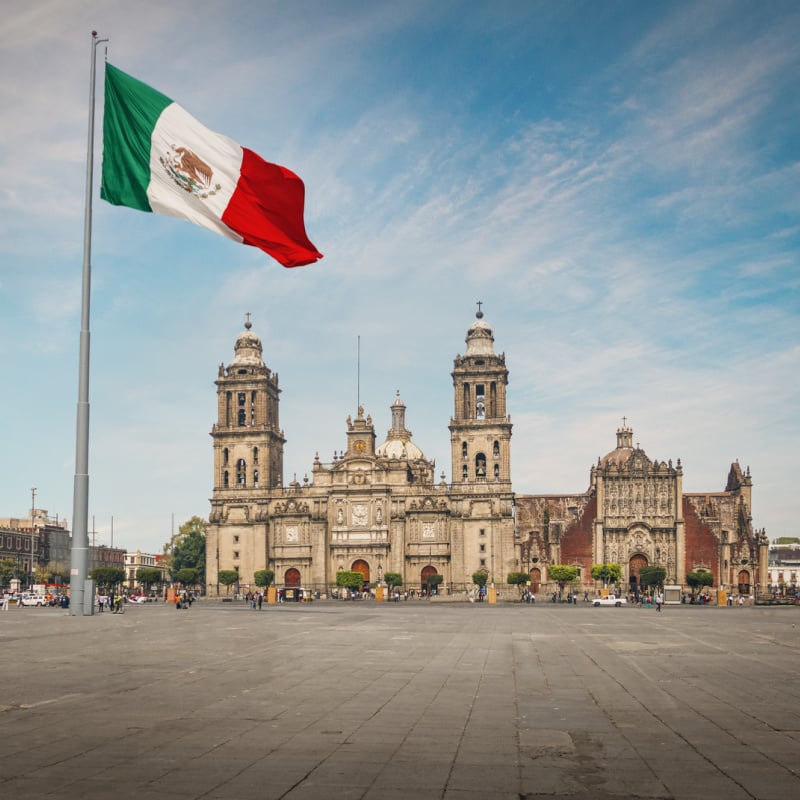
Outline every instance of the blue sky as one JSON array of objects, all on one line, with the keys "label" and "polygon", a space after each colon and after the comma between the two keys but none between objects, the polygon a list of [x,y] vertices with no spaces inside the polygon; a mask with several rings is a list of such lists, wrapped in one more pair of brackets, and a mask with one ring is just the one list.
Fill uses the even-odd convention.
[{"label": "blue sky", "polygon": [[612,449],[623,414],[650,458],[682,460],[685,491],[722,491],[732,460],[752,469],[755,525],[774,537],[798,534],[794,458],[800,450],[800,262],[800,9],[795,2],[292,2],[30,2],[6,14],[0,33],[0,360],[5,378],[0,435],[0,516],[26,516],[35,485],[38,508],[72,519],[90,30],[109,38],[108,61],[176,100],[205,124],[298,173],[306,181],[306,229],[325,258],[316,265],[287,271],[264,254],[184,222],[107,205],[99,200],[102,96],[98,96],[93,250],[90,501],[98,542],[109,543],[112,517],[115,545],[155,552],[189,516],[209,514],[217,366],[230,360],[247,311],[263,343],[265,362],[281,376],[286,484],[345,446],[345,418],[356,411],[360,336],[360,398],[382,438],[390,426],[390,404],[399,388],[415,441],[450,479],[448,422],[453,408],[450,373],[479,299],[509,366],[513,487],[521,493],[583,492],[596,459]]}]

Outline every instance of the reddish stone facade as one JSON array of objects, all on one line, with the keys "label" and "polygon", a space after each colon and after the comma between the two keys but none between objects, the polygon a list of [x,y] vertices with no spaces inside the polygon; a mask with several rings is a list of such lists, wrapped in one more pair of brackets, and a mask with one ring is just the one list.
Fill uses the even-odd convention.
[{"label": "reddish stone facade", "polygon": [[683,469],[680,462],[651,461],[639,446],[633,447],[633,431],[625,426],[617,430],[617,447],[591,468],[590,488],[583,494],[553,495],[517,495],[515,499],[520,561],[528,570],[538,569],[543,584],[547,584],[547,567],[553,564],[578,566],[581,590],[596,588],[590,572],[593,564],[618,563],[622,571],[621,589],[636,589],[642,566],[660,566],[666,571],[666,583],[686,588],[686,573],[705,571],[713,575],[713,585],[748,594],[762,582],[767,544],[765,532],[753,530],[750,506],[752,483],[749,471],[743,472],[737,462],[731,465],[725,490],[721,492],[683,494],[682,487]]}]

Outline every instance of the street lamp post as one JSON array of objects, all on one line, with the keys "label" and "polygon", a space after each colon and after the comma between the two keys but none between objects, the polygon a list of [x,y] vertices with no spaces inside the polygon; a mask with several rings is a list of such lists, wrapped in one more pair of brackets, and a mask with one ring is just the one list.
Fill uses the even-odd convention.
[{"label": "street lamp post", "polygon": [[30,583],[30,587],[32,590],[35,581],[34,570],[34,540],[35,518],[35,503],[36,487],[32,487],[31,490],[32,499],[31,504],[31,559],[30,572],[31,578]]}]

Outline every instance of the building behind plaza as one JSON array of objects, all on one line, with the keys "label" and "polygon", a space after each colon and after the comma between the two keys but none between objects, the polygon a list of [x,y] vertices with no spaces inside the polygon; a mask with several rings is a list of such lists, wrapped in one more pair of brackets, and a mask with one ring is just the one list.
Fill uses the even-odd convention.
[{"label": "building behind plaza", "polygon": [[278,376],[264,363],[262,345],[249,320],[235,342],[233,362],[219,365],[217,380],[217,420],[213,427],[213,490],[207,535],[206,564],[207,593],[214,596],[227,591],[218,578],[220,570],[238,571],[240,589],[253,588],[256,571],[273,570],[278,585],[328,591],[340,570],[361,572],[366,585],[376,585],[388,571],[401,574],[405,588],[423,590],[430,575],[442,575],[444,592],[463,592],[473,587],[473,574],[482,571],[500,589],[510,573],[525,572],[535,593],[554,588],[547,571],[552,564],[577,566],[581,591],[596,588],[590,573],[593,564],[620,563],[625,587],[636,588],[642,566],[663,566],[667,583],[685,586],[688,572],[711,572],[714,585],[742,595],[767,590],[768,539],[752,522],[752,479],[749,470],[730,464],[724,490],[684,493],[682,461],[649,459],[625,421],[616,431],[616,447],[589,468],[589,485],[585,491],[554,495],[521,494],[512,489],[512,423],[507,411],[509,374],[504,353],[495,353],[493,330],[479,310],[467,331],[465,352],[454,359],[452,372],[453,404],[449,425],[451,447],[450,482],[413,440],[406,424],[406,408],[399,391],[390,406],[391,427],[381,440],[371,416],[361,407],[345,420],[341,451],[328,463],[314,457],[310,478],[284,485],[283,461],[286,439],[279,420],[280,392]]}]

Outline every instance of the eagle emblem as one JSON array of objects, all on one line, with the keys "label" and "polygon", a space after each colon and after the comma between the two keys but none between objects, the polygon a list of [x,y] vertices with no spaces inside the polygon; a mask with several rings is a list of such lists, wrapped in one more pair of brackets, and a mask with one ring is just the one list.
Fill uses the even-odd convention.
[{"label": "eagle emblem", "polygon": [[222,188],[217,182],[212,189],[213,169],[195,153],[187,148],[173,144],[159,160],[167,173],[178,186],[185,191],[204,199],[215,194]]}]

